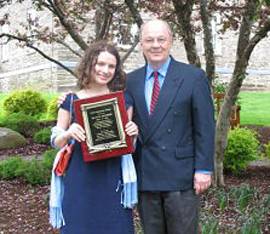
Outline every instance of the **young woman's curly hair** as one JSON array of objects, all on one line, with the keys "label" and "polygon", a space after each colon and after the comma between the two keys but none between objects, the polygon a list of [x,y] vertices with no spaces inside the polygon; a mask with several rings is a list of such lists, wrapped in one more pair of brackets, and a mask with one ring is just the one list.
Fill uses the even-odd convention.
[{"label": "young woman's curly hair", "polygon": [[113,78],[108,84],[108,88],[112,91],[117,91],[122,90],[125,88],[125,84],[126,76],[122,68],[120,57],[120,56],[116,48],[111,44],[105,41],[98,41],[100,42],[93,43],[85,52],[83,57],[78,65],[76,74],[78,79],[77,84],[78,88],[81,89],[89,87],[90,86],[92,81],[91,72],[94,68],[97,62],[98,56],[99,56],[101,52],[107,52],[115,56],[116,60],[116,66],[115,73]]}]

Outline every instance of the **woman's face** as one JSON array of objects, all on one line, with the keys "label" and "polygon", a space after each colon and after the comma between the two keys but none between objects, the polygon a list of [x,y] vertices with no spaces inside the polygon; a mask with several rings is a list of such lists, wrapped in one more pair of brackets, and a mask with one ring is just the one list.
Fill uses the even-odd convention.
[{"label": "woman's face", "polygon": [[115,56],[108,52],[105,51],[100,53],[97,59],[96,65],[95,65],[93,70],[91,74],[92,78],[91,83],[93,83],[96,85],[103,86],[108,84],[113,78],[115,73],[117,61],[115,57]]}]

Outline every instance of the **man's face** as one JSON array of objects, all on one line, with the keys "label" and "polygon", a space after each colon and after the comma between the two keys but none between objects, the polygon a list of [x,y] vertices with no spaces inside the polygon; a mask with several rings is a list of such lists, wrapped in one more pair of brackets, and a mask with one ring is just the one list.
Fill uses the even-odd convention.
[{"label": "man's face", "polygon": [[140,43],[144,54],[146,58],[148,63],[152,65],[155,68],[159,68],[167,59],[169,57],[170,49],[172,45],[172,38],[166,25],[161,22],[157,21],[153,21],[148,23],[144,26],[142,30],[141,39]]}]

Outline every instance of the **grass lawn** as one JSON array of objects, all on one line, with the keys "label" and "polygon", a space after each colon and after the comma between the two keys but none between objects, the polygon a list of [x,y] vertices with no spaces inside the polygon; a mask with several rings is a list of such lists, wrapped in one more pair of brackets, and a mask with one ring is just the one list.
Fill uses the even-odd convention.
[{"label": "grass lawn", "polygon": [[[270,92],[258,92],[244,91],[240,93],[240,103],[241,107],[240,118],[241,125],[259,125],[270,126]],[[58,95],[55,93],[42,93],[43,97],[46,99],[47,103],[49,100]],[[2,104],[3,100],[6,95],[7,94],[0,93],[0,110],[2,109]],[[3,111],[0,111],[0,118],[3,116]]]},{"label": "grass lawn", "polygon": [[241,107],[240,116],[240,121],[241,125],[259,125],[270,126],[270,92],[258,92],[244,91],[240,93],[240,103]]}]

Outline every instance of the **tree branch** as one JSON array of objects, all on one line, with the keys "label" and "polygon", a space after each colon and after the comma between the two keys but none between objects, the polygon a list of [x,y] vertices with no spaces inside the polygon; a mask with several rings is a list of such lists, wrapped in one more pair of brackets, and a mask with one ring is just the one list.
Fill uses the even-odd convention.
[{"label": "tree branch", "polygon": [[270,18],[269,20],[265,22],[264,26],[259,29],[255,34],[249,41],[249,42],[244,51],[243,56],[245,56],[248,60],[253,50],[258,43],[264,38],[265,38],[270,30]]},{"label": "tree branch", "polygon": [[8,4],[11,4],[12,0],[0,0],[0,8],[4,7]]},{"label": "tree branch", "polygon": [[139,29],[143,23],[143,21],[137,7],[135,7],[134,0],[125,0],[125,2],[130,11],[132,16],[138,27]]},{"label": "tree branch", "polygon": [[62,25],[67,31],[71,37],[79,46],[82,50],[86,50],[88,47],[88,46],[80,35],[81,34],[78,34],[73,23],[69,20],[67,20],[67,18],[63,12],[61,11],[61,7],[59,6],[58,1],[56,1],[52,2],[51,0],[47,0],[50,4],[51,7],[49,7],[46,4],[42,3],[46,8],[50,10],[53,14],[57,16],[60,21]]},{"label": "tree branch", "polygon": [[72,52],[74,54],[79,57],[82,57],[82,55],[76,51],[69,45],[62,40],[57,39],[54,41],[62,45]]},{"label": "tree branch", "polygon": [[113,16],[112,12],[110,11],[108,6],[110,2],[111,1],[106,0],[103,4],[105,5],[99,5],[96,10],[96,14],[95,18],[96,22],[96,41],[106,39],[108,36],[109,31]]},{"label": "tree branch", "polygon": [[[139,11],[138,12],[138,8],[135,5],[134,0],[125,0],[125,4],[126,4],[131,13],[132,17],[136,23],[138,28],[140,28],[143,23],[143,21]],[[124,64],[127,59],[133,51],[139,42],[139,38],[140,37],[136,36],[132,45],[125,55],[123,56],[121,60],[122,64]]]},{"label": "tree branch", "polygon": [[132,45],[128,51],[126,53],[121,59],[121,63],[124,64],[126,60],[133,51],[139,42],[139,37],[137,36],[134,41]]},{"label": "tree branch", "polygon": [[237,56],[238,58],[241,57],[241,56],[248,44],[250,39],[251,28],[254,21],[254,17],[256,10],[256,0],[249,0],[246,5],[245,8],[245,10],[240,28],[239,36],[238,40],[237,51]]},{"label": "tree branch", "polygon": [[16,40],[20,42],[24,42],[26,46],[34,50],[39,54],[48,60],[56,64],[61,67],[65,70],[71,74],[76,77],[76,74],[70,69],[60,62],[54,59],[47,55],[42,51],[36,47],[31,44],[26,38],[21,38],[17,36],[5,33],[1,33],[3,34],[0,34],[0,38],[5,37],[9,38],[7,39],[9,40],[14,39],[12,40]]}]

